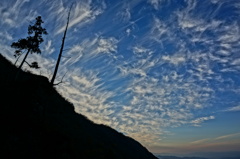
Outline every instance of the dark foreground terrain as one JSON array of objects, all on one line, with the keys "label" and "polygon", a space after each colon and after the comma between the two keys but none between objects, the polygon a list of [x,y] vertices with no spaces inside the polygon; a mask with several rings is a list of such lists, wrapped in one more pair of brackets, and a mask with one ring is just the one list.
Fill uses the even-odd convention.
[{"label": "dark foreground terrain", "polygon": [[11,158],[25,159],[29,158],[40,159],[44,158],[61,159],[147,159],[157,159],[149,151],[136,141],[119,133],[111,128],[103,125],[99,125],[95,124],[82,115],[75,113],[73,105],[60,96],[55,89],[50,86],[47,78],[35,75],[21,71],[16,81],[15,78],[17,69],[0,54],[0,107],[1,137],[0,141],[1,145],[0,158],[4,159]]}]

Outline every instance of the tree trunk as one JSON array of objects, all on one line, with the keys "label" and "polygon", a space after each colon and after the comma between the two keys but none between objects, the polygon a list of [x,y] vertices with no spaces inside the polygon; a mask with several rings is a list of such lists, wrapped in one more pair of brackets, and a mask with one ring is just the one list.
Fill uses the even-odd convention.
[{"label": "tree trunk", "polygon": [[21,68],[23,65],[31,49],[28,49],[27,53],[26,54],[19,67],[18,66],[18,70],[15,77],[15,81],[17,81],[19,74],[21,70]]},{"label": "tree trunk", "polygon": [[50,83],[53,87],[54,86],[54,82],[57,74],[58,69],[61,59],[64,46],[66,35],[69,23],[70,13],[72,6],[71,7],[68,14],[67,23],[64,33],[63,39],[62,40],[62,44],[60,50],[60,51],[56,65],[53,76]]},{"label": "tree trunk", "polygon": [[17,63],[22,54],[19,56],[18,56],[14,64],[16,66]]},{"label": "tree trunk", "polygon": [[30,51],[30,50],[29,48],[26,54],[19,67],[18,67],[20,70],[23,65]]}]

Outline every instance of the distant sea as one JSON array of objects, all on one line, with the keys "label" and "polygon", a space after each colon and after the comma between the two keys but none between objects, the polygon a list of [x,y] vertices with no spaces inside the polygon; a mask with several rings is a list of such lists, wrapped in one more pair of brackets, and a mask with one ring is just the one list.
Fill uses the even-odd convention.
[{"label": "distant sea", "polygon": [[186,156],[175,154],[168,154],[164,153],[160,154],[153,154],[160,159],[240,159],[240,151],[235,151],[233,152],[197,152],[185,155]]}]

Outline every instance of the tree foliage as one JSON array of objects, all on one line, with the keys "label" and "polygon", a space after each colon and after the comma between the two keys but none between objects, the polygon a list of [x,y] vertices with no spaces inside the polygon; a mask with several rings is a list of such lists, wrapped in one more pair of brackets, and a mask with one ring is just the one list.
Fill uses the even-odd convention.
[{"label": "tree foliage", "polygon": [[40,54],[41,52],[40,47],[39,49],[40,44],[44,41],[42,36],[43,34],[47,35],[47,33],[46,29],[42,27],[42,23],[44,23],[40,15],[36,19],[36,23],[35,21],[34,25],[29,25],[28,28],[28,36],[25,38],[20,39],[16,42],[13,42],[10,46],[16,49],[14,56],[17,57],[19,57],[23,52],[23,50],[27,50],[27,52],[22,62],[19,67],[20,68],[21,68],[25,61],[29,53],[36,53]]}]

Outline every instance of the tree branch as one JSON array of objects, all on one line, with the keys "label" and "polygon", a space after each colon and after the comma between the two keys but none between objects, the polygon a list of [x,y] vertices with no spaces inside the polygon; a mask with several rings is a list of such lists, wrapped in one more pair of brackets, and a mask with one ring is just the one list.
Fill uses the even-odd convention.
[{"label": "tree branch", "polygon": [[27,63],[28,66],[31,67],[33,66],[26,61],[23,62]]},{"label": "tree branch", "polygon": [[63,83],[63,79],[65,76],[67,72],[63,75],[63,76],[60,82],[59,82],[55,84],[52,85],[54,86],[58,85],[62,83]]},{"label": "tree branch", "polygon": [[[14,64],[16,66],[17,63],[19,59],[23,53],[21,53],[20,52],[18,54],[15,53],[15,55],[14,55],[17,58]],[[15,51],[16,52],[16,51]],[[18,56],[18,57],[17,57]]]},{"label": "tree branch", "polygon": [[23,61],[27,63],[30,68],[40,69],[39,68],[41,67],[39,67],[37,62],[32,62],[32,64],[30,64],[26,61]]}]

